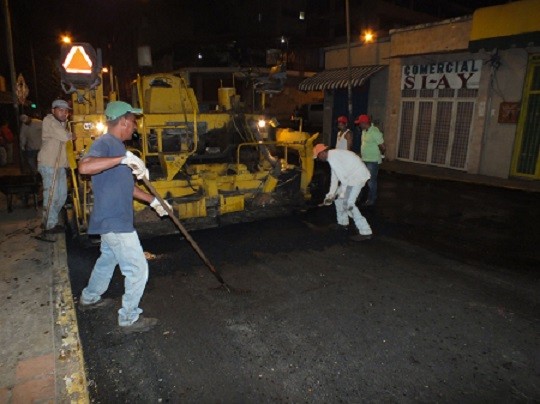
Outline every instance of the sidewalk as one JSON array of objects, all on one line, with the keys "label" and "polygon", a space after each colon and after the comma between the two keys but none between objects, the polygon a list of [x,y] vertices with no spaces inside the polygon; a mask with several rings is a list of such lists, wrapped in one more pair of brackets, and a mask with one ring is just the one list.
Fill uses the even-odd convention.
[{"label": "sidewalk", "polygon": [[[83,359],[68,273],[65,235],[54,235],[58,240],[54,243],[39,241],[33,237],[41,233],[41,208],[37,212],[32,206],[24,207],[20,198],[14,197],[12,213],[7,213],[6,197],[0,193],[0,255],[2,263],[0,267],[0,345],[0,403],[65,403],[70,402],[89,403]],[[11,169],[7,170],[1,169],[0,176],[17,174]]]},{"label": "sidewalk", "polygon": [[397,160],[389,161],[385,160],[381,166],[381,170],[403,174],[416,176],[440,180],[456,181],[474,184],[512,189],[521,190],[531,192],[540,192],[540,181],[534,180],[515,178],[506,179],[481,175],[469,174],[462,171],[422,164],[406,162]]}]

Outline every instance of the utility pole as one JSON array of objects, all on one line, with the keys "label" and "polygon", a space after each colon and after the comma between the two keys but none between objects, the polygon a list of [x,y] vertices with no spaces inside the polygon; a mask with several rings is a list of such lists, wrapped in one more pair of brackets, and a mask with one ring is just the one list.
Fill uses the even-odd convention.
[{"label": "utility pole", "polygon": [[33,43],[32,42],[30,46],[31,58],[32,65],[33,77],[34,87],[36,104],[41,108],[43,106],[41,106],[38,94],[37,74],[36,73],[35,58],[34,54]]},{"label": "utility pole", "polygon": [[19,113],[18,107],[18,103],[16,91],[16,76],[14,59],[13,46],[12,34],[11,21],[11,16],[9,8],[8,0],[3,0],[5,18],[6,36],[6,45],[10,70],[11,86],[12,90],[13,104],[15,110],[16,122],[16,126],[17,134],[19,131],[19,121],[18,117]]},{"label": "utility pole", "polygon": [[351,62],[351,49],[350,26],[350,19],[349,0],[345,0],[346,17],[347,49],[347,82],[348,104],[348,118],[351,123],[353,117],[352,93]]}]

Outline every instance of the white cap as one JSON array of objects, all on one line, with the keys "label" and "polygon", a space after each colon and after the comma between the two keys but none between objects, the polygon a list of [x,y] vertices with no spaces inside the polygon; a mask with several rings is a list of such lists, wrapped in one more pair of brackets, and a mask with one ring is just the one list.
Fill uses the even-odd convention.
[{"label": "white cap", "polygon": [[55,108],[70,109],[69,104],[64,100],[58,99],[53,101],[52,106],[53,110]]}]

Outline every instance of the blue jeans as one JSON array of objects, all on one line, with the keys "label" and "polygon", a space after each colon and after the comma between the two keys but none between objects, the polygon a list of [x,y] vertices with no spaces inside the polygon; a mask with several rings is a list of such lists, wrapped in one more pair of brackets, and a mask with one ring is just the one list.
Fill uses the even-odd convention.
[{"label": "blue jeans", "polygon": [[368,204],[375,204],[377,197],[377,179],[379,168],[379,163],[375,162],[364,162],[369,171],[371,176],[367,183],[368,189],[369,189],[368,198],[366,202]]},{"label": "blue jeans", "polygon": [[337,221],[339,225],[347,226],[349,223],[349,218],[352,218],[358,230],[360,235],[371,235],[372,231],[366,219],[362,215],[356,204],[356,200],[363,186],[364,185],[358,186],[346,186],[344,192],[335,201],[336,212],[337,216]]},{"label": "blue jeans", "polygon": [[118,325],[123,326],[128,326],[136,322],[143,311],[138,306],[143,294],[148,278],[148,264],[137,234],[134,230],[130,233],[109,233],[101,235],[101,254],[94,266],[88,285],[83,291],[81,297],[82,304],[90,304],[98,302],[108,288],[116,266],[119,265],[121,273],[124,277],[124,294],[122,298],[122,307],[118,312]]},{"label": "blue jeans", "polygon": [[45,229],[50,229],[54,227],[58,224],[59,216],[60,212],[66,201],[67,195],[67,181],[65,168],[58,168],[55,181],[55,186],[53,191],[52,200],[49,208],[49,212],[47,212],[47,208],[49,205],[49,197],[51,190],[54,175],[55,167],[39,166],[38,169],[42,177],[43,187],[43,223],[45,223]]}]

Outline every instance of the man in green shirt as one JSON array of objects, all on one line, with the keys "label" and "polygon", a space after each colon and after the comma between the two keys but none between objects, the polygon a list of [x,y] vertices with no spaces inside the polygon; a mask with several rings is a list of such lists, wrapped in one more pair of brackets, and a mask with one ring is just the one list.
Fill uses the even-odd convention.
[{"label": "man in green shirt", "polygon": [[367,200],[364,204],[364,206],[372,206],[375,204],[377,197],[377,177],[379,168],[379,164],[381,164],[385,149],[383,135],[381,131],[377,127],[372,124],[368,115],[363,114],[359,116],[355,123],[359,126],[362,131],[361,142],[361,156],[371,175],[370,179],[367,183],[369,191]]}]

